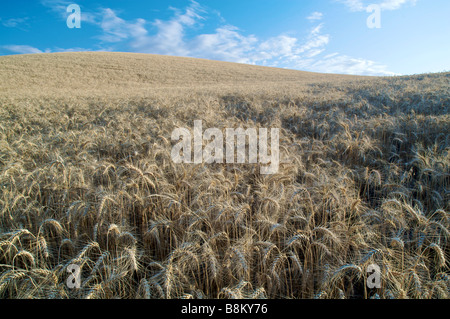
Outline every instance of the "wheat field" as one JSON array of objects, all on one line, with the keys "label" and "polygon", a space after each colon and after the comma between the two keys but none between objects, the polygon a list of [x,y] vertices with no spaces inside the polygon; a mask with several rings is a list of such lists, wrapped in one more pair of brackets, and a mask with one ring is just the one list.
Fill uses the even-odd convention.
[{"label": "wheat field", "polygon": [[[306,299],[313,298],[406,298],[423,299],[449,298],[450,120],[450,73],[392,77],[363,77],[312,73],[196,59],[129,53],[60,53],[0,57],[0,298],[210,298]],[[194,121],[201,119],[205,128],[280,127],[280,166],[277,174],[260,175],[259,164],[174,164],[171,158],[171,132],[178,127],[192,128]],[[368,266],[375,263],[381,270],[381,288],[367,288]],[[80,266],[80,288],[71,289],[67,284],[69,264]]]}]

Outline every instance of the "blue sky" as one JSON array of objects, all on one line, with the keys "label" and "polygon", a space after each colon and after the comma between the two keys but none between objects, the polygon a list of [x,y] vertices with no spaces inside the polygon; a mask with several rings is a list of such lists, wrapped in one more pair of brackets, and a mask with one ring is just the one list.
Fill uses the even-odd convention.
[{"label": "blue sky", "polygon": [[[0,55],[52,52],[83,51],[105,51],[134,52],[193,57],[329,73],[372,75],[395,75],[450,71],[450,1],[446,0],[219,0],[108,0],[16,0],[0,2]],[[75,3],[81,7],[81,28],[69,28],[66,22],[70,14],[66,7]],[[380,28],[370,28],[367,21],[373,13],[365,11],[370,4],[375,4],[380,10]]]}]

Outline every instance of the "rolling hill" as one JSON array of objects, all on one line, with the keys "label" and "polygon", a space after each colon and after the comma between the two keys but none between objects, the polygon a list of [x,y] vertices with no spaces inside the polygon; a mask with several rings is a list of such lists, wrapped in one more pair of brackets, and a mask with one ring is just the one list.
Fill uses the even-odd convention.
[{"label": "rolling hill", "polygon": [[356,80],[364,77],[322,74],[233,63],[198,59],[145,54],[123,53],[98,53],[82,52],[80,53],[63,53],[5,56],[0,59],[1,81],[0,90],[5,93],[38,94],[63,94],[67,89],[73,94],[89,95],[118,90],[123,94],[127,91],[145,94],[163,88],[182,88],[193,89],[217,87],[229,87],[234,88],[272,85],[276,86],[293,84],[298,85],[327,81]]}]

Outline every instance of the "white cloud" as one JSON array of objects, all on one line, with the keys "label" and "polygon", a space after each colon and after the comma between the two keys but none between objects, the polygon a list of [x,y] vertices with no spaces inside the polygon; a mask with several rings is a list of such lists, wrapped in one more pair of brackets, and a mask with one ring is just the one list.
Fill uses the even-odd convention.
[{"label": "white cloud", "polygon": [[2,25],[9,28],[15,28],[20,26],[26,24],[26,22],[29,18],[27,17],[23,17],[25,18],[13,18],[5,20],[0,19]]},{"label": "white cloud", "polygon": [[93,50],[89,48],[73,47],[75,48],[61,48],[57,47],[50,49],[45,49],[44,51],[38,48],[28,45],[2,45],[0,48],[9,52],[17,54],[28,54],[45,53],[68,52],[76,52],[91,51],[89,52],[98,51],[111,51],[111,50],[103,48],[99,50]]},{"label": "white cloud", "polygon": [[[253,35],[244,35],[239,28],[231,25],[224,25],[217,28],[211,33],[200,34],[190,38],[186,37],[186,31],[191,28],[198,28],[204,18],[201,14],[205,12],[198,3],[192,1],[190,6],[183,12],[176,10],[176,14],[171,19],[164,21],[158,19],[151,23],[141,19],[136,22],[128,22],[117,16],[115,12],[110,9],[104,11],[101,27],[104,33],[100,38],[104,41],[122,43],[127,42],[134,52],[187,56],[254,64],[266,62],[270,60],[284,58],[295,59],[297,55],[314,49],[313,55],[317,54],[317,48],[328,44],[328,36],[320,34],[322,25],[313,28],[306,42],[301,44],[297,38],[285,35],[281,35],[264,40],[259,39]],[[149,34],[145,26],[152,24],[156,29],[155,34]]]},{"label": "white cloud", "polygon": [[[121,18],[111,9],[105,9],[100,25],[103,31],[102,40],[114,44],[127,46],[134,52],[194,57],[242,63],[284,67],[312,71],[332,73],[342,73],[366,75],[391,75],[386,66],[377,63],[373,61],[354,58],[338,54],[321,57],[330,41],[330,35],[323,33],[324,24],[320,23],[312,28],[305,39],[283,34],[266,39],[261,39],[253,35],[246,35],[237,27],[230,25],[223,25],[217,28],[212,32],[189,37],[185,35],[191,28],[200,29],[205,11],[197,2],[191,1],[190,5],[183,11],[172,9],[176,12],[173,17],[167,20],[157,20],[150,22],[142,19],[127,21]],[[317,20],[323,16],[317,12],[307,18],[311,21]],[[156,29],[151,35],[147,29],[147,25],[151,25]]]},{"label": "white cloud", "polygon": [[324,49],[313,49],[308,52],[309,53],[304,54],[304,57],[307,58],[312,58],[320,54],[326,50]]},{"label": "white cloud", "polygon": [[331,73],[360,75],[379,76],[384,76],[397,75],[396,73],[390,72],[386,66],[371,60],[350,57],[345,55],[342,55],[335,53],[326,56],[319,60],[313,61],[308,65],[304,66],[309,70],[313,70],[316,72]]},{"label": "white cloud", "polygon": [[146,22],[144,19],[137,19],[135,23],[130,23],[118,17],[114,11],[110,9],[103,9],[102,20],[99,24],[102,29],[104,33],[99,37],[102,41],[109,42],[117,42],[125,40],[131,37],[134,38],[139,37],[146,34],[147,32],[144,26]]},{"label": "white cloud", "polygon": [[355,12],[356,11],[364,11],[366,7],[363,3],[362,0],[336,0],[346,5],[350,10],[351,11]]},{"label": "white cloud", "polygon": [[42,53],[44,52],[34,47],[27,45],[4,45],[0,47],[2,48],[13,53],[22,54],[29,54],[38,53]]},{"label": "white cloud", "polygon": [[368,6],[372,4],[376,4],[380,6],[382,10],[398,10],[404,5],[408,4],[415,5],[418,0],[362,0],[335,0],[346,5],[351,11],[356,12],[365,11]]},{"label": "white cloud", "polygon": [[223,26],[215,30],[215,33],[199,35],[186,43],[186,48],[190,56],[200,57],[210,59],[253,64],[254,62],[250,54],[249,54],[258,43],[258,39],[254,35],[245,36],[240,33],[238,28],[231,26]]},{"label": "white cloud", "polygon": [[[176,12],[175,16],[166,21],[158,19],[150,23],[157,30],[155,34],[149,35],[146,29],[141,32],[135,32],[131,45],[132,49],[139,52],[161,54],[167,54],[181,56],[188,56],[193,48],[185,40],[185,33],[187,28],[193,27],[203,18],[200,14],[204,11],[197,2],[191,1],[190,5],[183,13],[178,10],[174,9]],[[226,36],[227,30],[223,30],[223,35]],[[208,45],[208,40],[206,40],[204,45]]]},{"label": "white cloud", "polygon": [[306,18],[311,21],[322,20],[323,16],[323,13],[319,12],[314,12],[309,16]]},{"label": "white cloud", "polygon": [[308,53],[308,51],[313,50],[317,51],[317,49],[325,46],[329,43],[330,37],[329,35],[325,34],[321,34],[321,30],[324,24],[320,24],[311,30],[307,40],[304,44],[300,46],[298,50],[296,52],[297,54],[304,53]]},{"label": "white cloud", "polygon": [[386,10],[395,10],[400,9],[403,5],[408,4],[415,5],[418,0],[385,0],[380,3],[381,9]]},{"label": "white cloud", "polygon": [[67,7],[71,4],[73,4],[73,2],[66,0],[41,0],[41,4],[47,7],[56,12],[63,13],[61,12],[66,12]]},{"label": "white cloud", "polygon": [[259,45],[259,49],[267,55],[267,57],[275,57],[277,56],[292,57],[297,49],[298,43],[298,39],[296,38],[285,35],[279,35],[281,36],[273,37],[263,42]]},{"label": "white cloud", "polygon": [[[195,29],[198,33],[207,12],[195,1],[191,1],[189,6],[183,11],[172,8],[174,14],[171,19],[149,21],[142,19],[128,21],[119,17],[117,12],[108,8],[95,13],[87,13],[88,21],[98,26],[102,32],[97,38],[101,40],[101,51],[126,51],[202,58],[216,60],[271,66],[317,72],[366,75],[393,75],[386,66],[373,61],[360,58],[356,58],[337,53],[327,54],[327,47],[331,40],[330,35],[323,32],[324,22],[312,27],[304,38],[283,34],[265,39],[261,39],[254,35],[246,35],[236,26],[226,25],[223,18],[219,19],[222,24],[212,32],[199,34],[195,36],[188,36],[190,30]],[[43,53],[40,49],[25,45],[5,45],[0,48],[16,53]],[[41,0],[48,5],[52,4],[54,10],[61,10],[68,2],[64,0]],[[406,2],[413,2],[413,0],[384,0],[386,8],[394,8]],[[355,9],[361,8],[362,0],[340,0]],[[89,49],[77,48],[53,48],[52,52],[86,51]],[[311,22],[316,22],[324,16],[319,12],[315,12],[306,18]]]}]

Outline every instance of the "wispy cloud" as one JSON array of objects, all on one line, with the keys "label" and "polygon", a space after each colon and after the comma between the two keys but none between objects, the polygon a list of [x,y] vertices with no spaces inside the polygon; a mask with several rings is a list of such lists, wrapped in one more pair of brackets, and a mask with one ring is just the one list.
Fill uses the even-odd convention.
[{"label": "wispy cloud", "polygon": [[323,13],[319,12],[314,12],[309,16],[307,18],[308,20],[313,21],[322,20],[323,16]]},{"label": "wispy cloud", "polygon": [[242,34],[238,28],[230,25],[227,25],[216,29],[214,33],[200,35],[191,40],[186,43],[186,48],[189,52],[188,56],[196,56],[209,59],[229,61],[234,62],[254,64],[255,62],[255,55],[251,53],[258,44],[258,39],[252,35],[246,36]]},{"label": "wispy cloud", "polygon": [[99,50],[94,50],[90,48],[75,47],[73,48],[66,48],[54,47],[56,48],[42,50],[38,48],[28,45],[2,45],[0,48],[0,52],[5,52],[9,54],[28,54],[45,53],[68,52],[76,52],[91,51],[89,52],[98,51],[103,51],[101,52],[109,51],[113,49],[103,48]]},{"label": "wispy cloud", "polygon": [[66,9],[68,5],[72,4],[73,2],[68,1],[70,0],[40,0],[41,4],[52,9],[53,10],[58,11],[62,11]]},{"label": "wispy cloud", "polygon": [[[192,28],[201,29],[201,23],[204,19],[205,10],[196,2],[192,1],[190,5],[184,11],[176,10],[174,16],[167,20],[148,21],[141,19],[127,21],[119,17],[116,12],[110,9],[104,10],[101,26],[103,33],[100,38],[104,41],[114,44],[128,46],[130,51],[136,52],[194,57],[233,62],[290,68],[321,72],[375,75],[392,75],[385,66],[372,61],[338,54],[331,56],[323,56],[331,39],[330,35],[323,32],[324,22],[312,27],[305,39],[283,34],[265,39],[261,39],[254,35],[245,35],[238,27],[231,25],[223,25],[208,33],[201,33],[192,37],[186,36],[188,30]],[[323,16],[320,12],[315,12],[306,18],[312,22],[321,20]],[[148,31],[148,26],[152,26],[156,29],[152,34]]]},{"label": "wispy cloud", "polygon": [[[143,19],[126,20],[120,17],[118,12],[109,8],[102,8],[96,12],[88,13],[91,18],[90,22],[98,26],[101,32],[96,38],[101,41],[97,45],[103,51],[126,51],[201,58],[295,69],[317,72],[368,75],[392,75],[386,66],[373,61],[335,53],[331,54],[327,53],[327,47],[331,40],[331,36],[324,31],[323,13],[314,12],[305,19],[314,24],[304,37],[299,37],[283,34],[263,39],[253,34],[246,34],[236,26],[227,24],[223,18],[219,21],[221,25],[211,32],[202,33],[202,22],[208,18],[208,11],[195,1],[191,1],[189,5],[183,10],[171,8],[174,12],[171,18],[164,20],[158,19],[151,21]],[[3,49],[16,53],[39,53],[43,51],[26,45],[3,46]],[[64,0],[41,0],[56,11],[61,10],[68,2]],[[85,51],[85,49],[69,48],[70,49],[53,48],[51,52],[76,51]],[[344,0],[356,7],[362,0]],[[196,32],[195,36],[189,35],[194,28]],[[215,17],[221,13],[214,12]],[[413,1],[411,0],[396,0],[400,1]]]},{"label": "wispy cloud", "polygon": [[[321,26],[313,28],[309,37],[305,43],[300,43],[299,39],[291,36],[281,35],[263,40],[253,35],[245,35],[238,27],[231,25],[222,25],[210,33],[201,33],[193,37],[186,37],[187,31],[191,28],[200,28],[201,21],[205,19],[202,15],[206,11],[196,2],[192,1],[190,6],[183,11],[177,10],[173,17],[165,21],[158,19],[150,23],[142,19],[134,21],[126,21],[117,16],[115,12],[107,9],[101,25],[104,33],[101,38],[106,41],[122,43],[128,42],[131,49],[136,52],[196,57],[209,59],[252,64],[277,65],[283,60],[294,60],[301,54],[324,45],[328,42],[328,36],[319,34]],[[151,35],[145,27],[147,24],[155,27],[156,31]]]},{"label": "wispy cloud", "polygon": [[197,2],[191,1],[190,5],[183,13],[176,9],[174,17],[166,21],[158,19],[148,24],[150,24],[157,30],[155,34],[151,35],[148,34],[147,30],[141,30],[135,25],[131,24],[134,35],[131,45],[133,49],[142,52],[148,52],[161,54],[182,55],[189,55],[193,45],[186,43],[185,36],[186,29],[193,27],[204,18],[201,15],[203,10]]},{"label": "wispy cloud", "polygon": [[387,76],[398,75],[388,70],[387,66],[367,59],[350,57],[346,55],[342,55],[338,53],[334,53],[313,61],[308,61],[305,66],[305,68],[319,72],[327,73],[350,74],[374,76]]},{"label": "wispy cloud", "polygon": [[401,8],[402,6],[407,4],[414,5],[416,4],[418,0],[385,0],[380,3],[380,5],[382,10],[396,10]]},{"label": "wispy cloud", "polygon": [[45,53],[39,49],[28,45],[2,45],[0,48],[1,48],[10,52],[18,54],[28,54],[41,53]]},{"label": "wispy cloud", "polygon": [[102,18],[99,24],[104,33],[98,38],[105,42],[118,42],[132,38],[138,38],[148,32],[146,30],[143,25],[147,22],[143,19],[138,19],[133,23],[128,22],[118,17],[114,11],[108,8],[102,10]]},{"label": "wispy cloud", "polygon": [[0,18],[0,22],[4,27],[11,28],[18,28],[22,29],[22,27],[27,25],[27,21],[30,19],[27,17],[23,17],[21,18],[13,18],[5,20],[1,19]]},{"label": "wispy cloud", "polygon": [[372,4],[378,4],[382,10],[398,10],[403,6],[408,4],[412,5],[416,4],[418,0],[362,0],[335,0],[346,5],[352,12],[356,12],[365,11],[368,6]]}]

